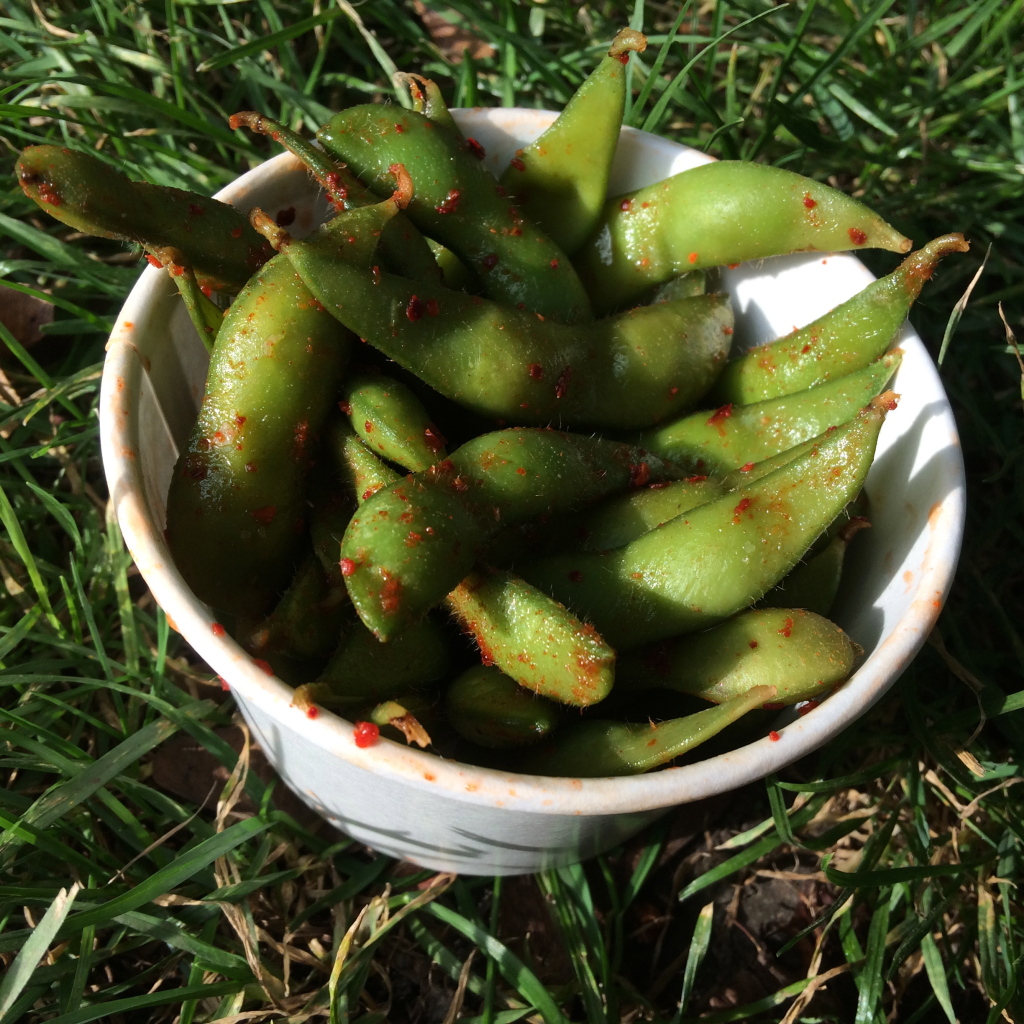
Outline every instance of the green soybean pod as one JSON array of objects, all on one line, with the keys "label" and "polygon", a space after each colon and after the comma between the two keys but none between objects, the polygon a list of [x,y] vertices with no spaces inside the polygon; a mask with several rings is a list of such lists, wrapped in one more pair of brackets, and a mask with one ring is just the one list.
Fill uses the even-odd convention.
[{"label": "green soybean pod", "polygon": [[348,377],[342,389],[341,406],[356,433],[369,449],[409,470],[420,471],[446,458],[445,441],[417,396],[402,382],[382,374],[361,372]]},{"label": "green soybean pod", "polygon": [[[253,111],[242,111],[231,116],[228,123],[233,130],[244,126],[257,133],[271,137],[303,162],[322,188],[333,207],[339,212],[375,204],[379,200],[344,165],[277,121]],[[393,272],[409,277],[438,277],[438,267],[427,242],[402,211],[398,211],[381,230],[379,241],[379,256],[381,263]]]},{"label": "green soybean pod", "polygon": [[318,434],[333,401],[335,385],[350,352],[350,335],[315,302],[286,257],[275,257],[248,283],[228,310],[217,336],[199,416],[172,476],[167,505],[167,539],[177,567],[198,597],[216,609],[237,614],[261,614],[292,573],[306,513],[303,485]]},{"label": "green soybean pod", "polygon": [[607,195],[609,176],[620,133],[626,97],[626,65],[630,52],[643,52],[647,44],[646,37],[629,27],[620,31],[597,68],[577,90],[553,124],[534,141],[518,150],[500,179],[527,216],[571,256],[581,246],[596,225]]},{"label": "green soybean pod", "polygon": [[508,749],[532,745],[551,735],[558,723],[557,705],[522,687],[495,667],[480,665],[467,670],[451,683],[445,695],[445,707],[450,724],[463,737],[481,746],[496,749]]},{"label": "green soybean pod", "polygon": [[331,584],[317,558],[311,554],[299,566],[290,584],[273,609],[248,636],[245,646],[252,653],[274,664],[277,655],[301,661],[313,661],[327,658],[337,645],[344,619],[352,617],[350,605],[343,587]]},{"label": "green soybean pod", "polygon": [[797,393],[744,406],[726,405],[712,411],[705,410],[644,432],[639,440],[643,446],[700,473],[727,474],[781,454],[847,420],[884,389],[900,364],[902,352],[895,350],[861,370]]},{"label": "green soybean pod", "polygon": [[17,161],[17,176],[23,191],[53,218],[88,234],[141,244],[165,262],[192,267],[203,285],[234,291],[240,288],[272,254],[265,241],[252,229],[243,214],[221,201],[183,190],[134,181],[96,157],[75,150],[53,146],[26,147]]},{"label": "green soybean pod", "polygon": [[617,672],[617,692],[631,692],[654,688],[670,689],[721,704],[759,685],[774,687],[773,703],[784,705],[822,697],[849,676],[856,658],[856,647],[841,629],[822,616],[800,608],[775,608],[749,610],[705,631],[678,637],[622,655]]},{"label": "green soybean pod", "polygon": [[858,416],[821,439],[810,451],[748,486],[700,506],[608,554],[571,554],[545,559],[520,568],[522,575],[592,623],[618,651],[705,627],[729,617],[758,600],[796,564],[810,545],[862,489],[886,411],[896,406],[895,396],[890,392],[874,400]]},{"label": "green soybean pod", "polygon": [[828,541],[822,549],[811,553],[788,573],[762,600],[761,604],[770,607],[797,607],[826,616],[831,609],[839,590],[847,549],[854,536],[862,529],[871,525],[865,517],[853,516]]},{"label": "green soybean pod", "polygon": [[597,312],[615,309],[641,296],[646,290],[686,271],[741,263],[753,259],[799,251],[842,251],[875,246],[902,253],[909,252],[911,242],[861,203],[828,186],[778,167],[735,161],[717,161],[680,172],[660,182],[606,201],[600,224],[573,259]]},{"label": "green soybean pod", "polygon": [[354,265],[347,253],[336,246],[290,239],[265,218],[254,221],[288,256],[322,306],[355,333],[446,397],[477,413],[523,423],[639,429],[670,416],[697,400],[711,386],[726,361],[733,321],[729,298],[723,295],[696,296],[632,310],[593,324],[567,325],[537,318],[534,314],[422,281],[413,281]]},{"label": "green soybean pod", "polygon": [[677,475],[676,467],[633,446],[589,436],[526,428],[486,433],[453,451],[450,459],[378,492],[354,515],[341,544],[341,566],[352,601],[364,622],[381,640],[392,636],[441,601],[468,573],[485,552],[486,543],[502,526],[547,513],[567,510],[631,486]]},{"label": "green soybean pod", "polygon": [[430,617],[409,627],[387,644],[382,644],[356,620],[352,619],[351,628],[342,635],[340,644],[317,680],[303,688],[303,699],[329,708],[350,709],[393,698],[397,695],[435,683],[449,673],[452,663],[451,645],[441,626]]},{"label": "green soybean pod", "polygon": [[611,550],[622,546],[679,515],[720,496],[726,488],[720,480],[701,475],[680,480],[660,482],[613,497],[578,518],[576,531],[579,541],[573,546],[580,551],[597,552]]},{"label": "green soybean pod", "polygon": [[615,653],[591,625],[585,624],[552,598],[509,572],[495,571],[487,573],[472,572],[447,595],[446,604],[462,628],[474,638],[486,665],[494,665],[520,686],[559,703],[585,707],[603,700],[611,690],[614,679]]},{"label": "green soybean pod", "polygon": [[728,364],[708,396],[713,402],[749,404],[797,392],[863,368],[882,355],[897,334],[925,281],[931,277],[938,262],[948,253],[968,251],[969,246],[960,232],[938,237],[907,257],[896,271],[870,284],[859,293],[818,319],[780,339],[751,350]]},{"label": "green soybean pod", "polygon": [[750,711],[773,699],[775,687],[759,685],[714,707],[687,716],[658,723],[648,722],[637,724],[591,719],[563,726],[548,743],[528,754],[523,769],[526,773],[550,776],[587,777],[610,777],[640,774],[665,764],[709,739]]},{"label": "green soybean pod", "polygon": [[412,177],[415,192],[406,212],[420,230],[449,248],[474,272],[485,294],[511,306],[521,306],[533,313],[568,323],[590,319],[590,303],[567,255],[537,228],[525,220],[514,205],[499,192],[499,185],[463,141],[419,112],[377,105],[358,105],[333,116],[316,135],[325,148],[345,162],[377,193],[390,189],[390,169],[396,162],[404,165]]}]

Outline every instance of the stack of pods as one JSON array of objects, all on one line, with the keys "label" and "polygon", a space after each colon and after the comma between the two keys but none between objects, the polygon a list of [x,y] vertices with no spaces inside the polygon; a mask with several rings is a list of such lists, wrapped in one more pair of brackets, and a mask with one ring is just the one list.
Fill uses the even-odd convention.
[{"label": "stack of pods", "polygon": [[[272,136],[304,161],[335,209],[331,220],[302,242],[257,209],[248,220],[214,200],[132,181],[85,154],[51,147],[28,148],[18,163],[20,185],[46,211],[80,230],[134,241],[170,272],[211,355],[206,394],[168,495],[167,539],[179,571],[242,645],[295,688],[300,707],[336,709],[357,723],[356,742],[373,743],[381,730],[463,760],[546,775],[607,776],[648,771],[682,755],[755,709],[819,700],[851,674],[857,645],[825,617],[836,594],[847,546],[871,516],[863,488],[883,420],[898,398],[886,388],[901,359],[889,346],[939,258],[968,247],[959,233],[937,238],[843,305],[784,338],[729,361],[734,324],[728,296],[714,292],[717,267],[789,252],[881,248],[907,254],[911,243],[862,204],[827,186],[775,167],[723,161],[687,170],[645,189],[607,198],[609,174],[621,128],[629,54],[647,45],[643,35],[624,29],[549,130],[514,156],[499,182],[483,167],[480,143],[463,136],[431,81],[407,75],[411,108],[359,105],[332,116],[312,144],[258,113],[237,113],[231,124]],[[210,294],[236,294],[225,312]]]}]

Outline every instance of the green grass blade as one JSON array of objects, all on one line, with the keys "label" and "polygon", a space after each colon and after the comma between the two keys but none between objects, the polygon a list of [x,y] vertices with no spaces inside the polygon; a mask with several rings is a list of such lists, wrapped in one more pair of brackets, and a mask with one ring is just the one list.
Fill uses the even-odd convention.
[{"label": "green grass blade", "polygon": [[28,983],[68,914],[79,890],[77,883],[68,890],[62,888],[18,953],[14,961],[6,971],[0,985],[0,1022],[4,1019]]},{"label": "green grass blade", "polygon": [[672,1019],[672,1024],[679,1024],[688,1006],[692,994],[697,972],[707,953],[710,943],[714,913],[714,902],[702,907],[695,924],[685,965],[683,982],[678,1009]]}]

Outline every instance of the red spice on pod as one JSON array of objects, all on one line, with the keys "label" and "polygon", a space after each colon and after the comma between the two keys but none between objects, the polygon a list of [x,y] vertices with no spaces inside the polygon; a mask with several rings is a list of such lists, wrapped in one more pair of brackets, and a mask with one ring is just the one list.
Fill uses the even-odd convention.
[{"label": "red spice on pod", "polygon": [[486,152],[483,146],[475,139],[469,136],[466,140],[466,146],[470,153],[475,157],[480,160],[484,159]]}]

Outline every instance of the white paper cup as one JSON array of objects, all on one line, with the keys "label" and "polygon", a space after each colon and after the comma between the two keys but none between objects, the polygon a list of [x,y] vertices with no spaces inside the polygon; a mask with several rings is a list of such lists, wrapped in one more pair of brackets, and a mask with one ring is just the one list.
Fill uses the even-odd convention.
[{"label": "white paper cup", "polygon": [[[121,529],[140,571],[176,629],[228,684],[256,739],[286,783],[328,821],[373,848],[428,867],[474,874],[514,874],[577,861],[616,844],[674,805],[721,794],[768,775],[822,745],[862,715],[891,686],[924,642],[944,602],[956,566],[964,522],[964,467],[953,416],[935,367],[916,333],[906,325],[898,342],[905,355],[894,386],[902,401],[884,424],[868,484],[873,527],[858,544],[835,616],[866,654],[850,681],[805,716],[783,715],[776,726],[778,740],[767,736],[728,753],[642,776],[616,779],[550,778],[510,774],[454,762],[383,739],[369,749],[355,746],[352,724],[326,710],[313,720],[292,704],[292,688],[265,673],[230,636],[217,636],[211,611],[191,593],[173,563],[163,538],[166,495],[178,449],[188,436],[202,393],[208,358],[165,271],[147,267],[125,303],[111,336],[102,380],[100,418],[105,471]],[[737,336],[756,345],[805,324],[861,289],[873,278],[854,256],[815,253],[759,261],[724,273],[737,314]],[[245,211],[257,204],[271,213],[294,206],[296,234],[309,230],[325,215],[325,206],[302,165],[285,153],[239,178],[218,196]],[[632,189],[709,160],[705,155],[648,134],[625,128],[612,172],[611,193]],[[488,166],[498,172],[518,148],[537,136],[556,115],[541,111],[497,109],[454,112],[464,131],[485,146]]]}]

